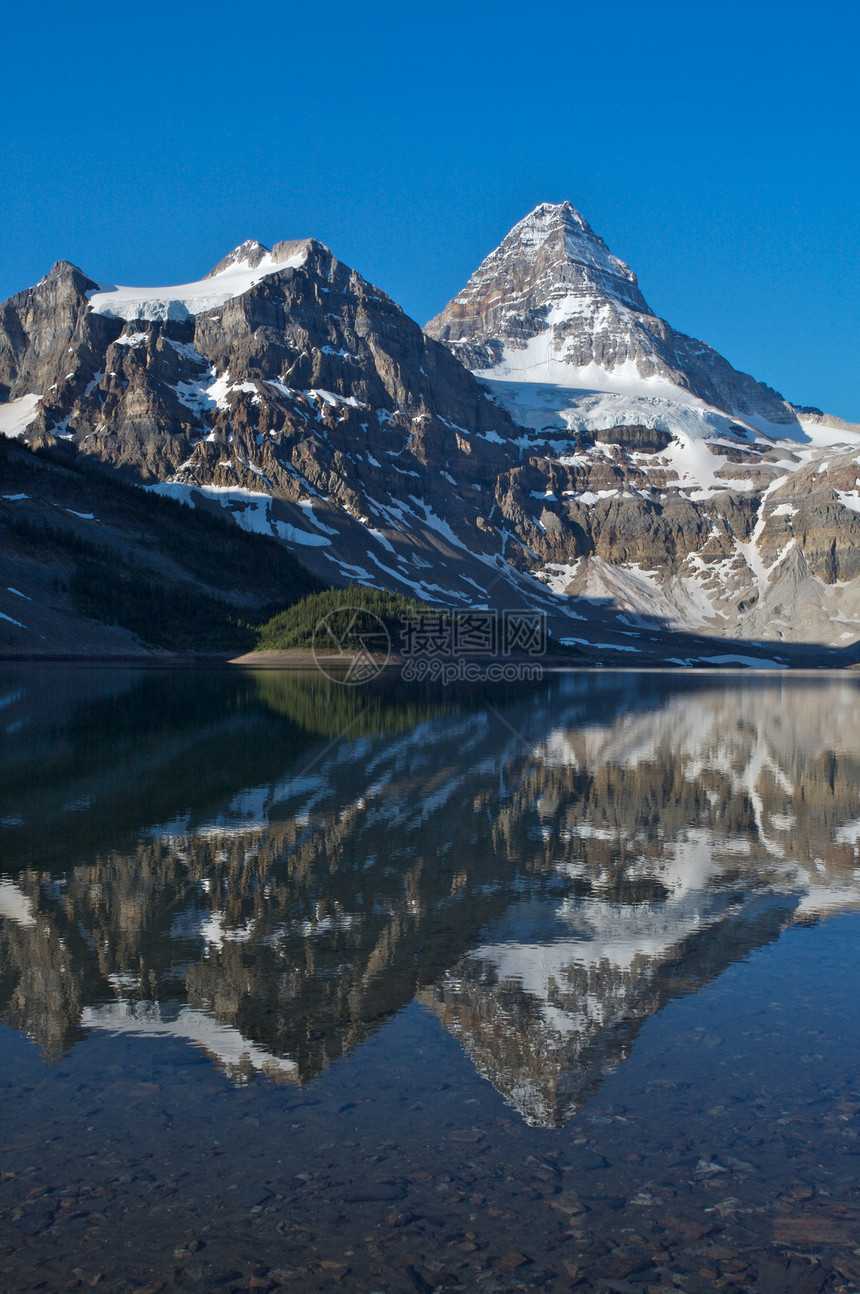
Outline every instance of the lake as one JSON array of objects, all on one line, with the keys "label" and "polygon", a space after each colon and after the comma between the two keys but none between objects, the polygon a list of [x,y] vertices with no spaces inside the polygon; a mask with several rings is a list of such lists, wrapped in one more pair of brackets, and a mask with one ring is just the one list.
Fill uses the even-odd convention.
[{"label": "lake", "polygon": [[860,678],[850,673],[765,674],[569,671],[506,686],[418,687],[385,676],[351,689],[313,672],[4,665],[0,677],[0,1289],[385,1291],[648,1290],[846,1291],[860,1289]]}]

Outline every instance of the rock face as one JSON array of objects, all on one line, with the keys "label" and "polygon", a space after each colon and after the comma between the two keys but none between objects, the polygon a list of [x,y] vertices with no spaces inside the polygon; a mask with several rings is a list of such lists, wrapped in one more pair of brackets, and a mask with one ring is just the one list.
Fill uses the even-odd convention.
[{"label": "rock face", "polygon": [[388,297],[312,239],[275,244],[242,243],[201,280],[164,289],[100,285],[63,261],[38,285],[0,306],[0,429],[33,445],[65,445],[129,479],[200,506],[226,508],[242,526],[276,536],[315,574],[337,585],[356,579],[449,606],[525,606],[546,612],[557,637],[609,645],[625,659],[702,659],[702,645],[667,644],[666,630],[732,638],[851,646],[860,635],[858,430],[814,411],[799,409],[651,314],[631,272],[569,205],[539,207],[517,226],[425,333]]},{"label": "rock face", "polygon": [[17,294],[0,306],[0,399],[12,400],[32,392],[46,392],[69,380],[69,370],[81,367],[94,371],[94,365],[118,330],[101,317],[85,309],[86,294],[98,287],[73,265],[61,260],[36,287]]}]

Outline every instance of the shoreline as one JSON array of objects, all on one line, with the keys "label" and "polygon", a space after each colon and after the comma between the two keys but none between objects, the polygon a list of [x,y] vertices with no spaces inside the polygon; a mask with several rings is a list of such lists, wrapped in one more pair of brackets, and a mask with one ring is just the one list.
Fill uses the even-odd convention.
[{"label": "shoreline", "polygon": [[[597,660],[598,651],[580,656],[548,654],[540,657],[512,656],[463,656],[455,659],[465,665],[485,668],[501,666],[539,666],[549,673],[567,669],[645,671],[726,673],[730,672],[782,674],[786,673],[860,670],[860,661],[821,661],[813,648],[804,658],[777,664],[764,656],[759,664],[751,654],[740,660],[741,652],[724,653],[725,660],[661,661],[648,652],[641,661],[633,661],[626,655],[604,648]],[[90,653],[56,652],[32,653],[14,652],[0,653],[0,666],[50,664],[148,669],[167,668],[238,668],[316,670],[325,677],[330,676],[309,648],[290,648],[233,654],[227,653]],[[373,656],[372,660],[378,667],[378,676],[403,669],[413,658],[397,656]],[[361,653],[344,653],[334,659],[328,658],[329,667],[335,670],[348,667],[360,657]],[[433,678],[428,675],[418,681],[433,682]]]},{"label": "shoreline", "polygon": [[[205,665],[272,667],[320,668],[320,660],[345,667],[363,657],[360,652],[345,652],[336,657],[315,656],[307,647],[250,652],[237,655],[226,653],[151,653],[143,654],[47,652],[43,653],[0,653],[0,664],[28,663],[107,664],[146,666]],[[550,665],[569,664],[578,667],[589,663],[585,657],[581,659],[564,654],[538,657],[508,656],[456,657],[470,664]],[[370,659],[382,669],[403,668],[411,658],[392,655],[385,657],[373,654]]]}]

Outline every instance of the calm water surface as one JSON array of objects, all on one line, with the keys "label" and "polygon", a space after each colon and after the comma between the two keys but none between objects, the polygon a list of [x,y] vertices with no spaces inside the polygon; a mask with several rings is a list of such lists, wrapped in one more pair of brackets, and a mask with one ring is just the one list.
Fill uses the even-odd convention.
[{"label": "calm water surface", "polygon": [[566,673],[517,689],[430,692],[387,681],[347,690],[315,674],[4,666],[0,679],[0,1290],[207,1290],[504,1291],[521,1290],[860,1290],[860,689],[853,675],[777,676]]}]

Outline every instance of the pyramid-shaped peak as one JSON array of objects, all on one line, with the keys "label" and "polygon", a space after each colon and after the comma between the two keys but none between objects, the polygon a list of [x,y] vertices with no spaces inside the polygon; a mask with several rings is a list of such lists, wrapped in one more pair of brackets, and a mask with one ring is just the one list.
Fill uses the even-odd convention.
[{"label": "pyramid-shaped peak", "polygon": [[[651,316],[651,312],[638,287],[636,274],[614,254],[570,202],[539,204],[512,228],[498,247],[483,260],[466,285],[425,328],[429,335],[439,340],[480,346],[509,342],[517,346],[567,317],[581,318],[606,304],[611,309],[627,309]],[[468,355],[468,364],[479,369],[490,367],[489,355],[473,350]]]},{"label": "pyramid-shaped peak", "polygon": [[533,222],[537,224],[546,224],[571,222],[581,228],[592,232],[585,218],[575,209],[570,201],[566,200],[561,203],[540,203],[518,224],[525,225]]},{"label": "pyramid-shaped peak", "polygon": [[647,308],[639,293],[636,275],[625,262],[612,254],[603,240],[568,200],[559,204],[541,203],[513,228],[495,254],[518,254],[534,261],[564,263],[581,267],[597,276],[605,290],[637,309]]},{"label": "pyramid-shaped peak", "polygon": [[[539,236],[546,238],[558,233],[563,234],[574,240],[575,244],[588,243],[604,249],[607,254],[611,256],[603,240],[592,228],[586,219],[568,200],[558,204],[542,203],[533,209],[510,233],[522,228],[524,233],[532,231]],[[617,258],[611,257],[618,265],[623,266],[627,273],[632,273],[624,263]]]}]

